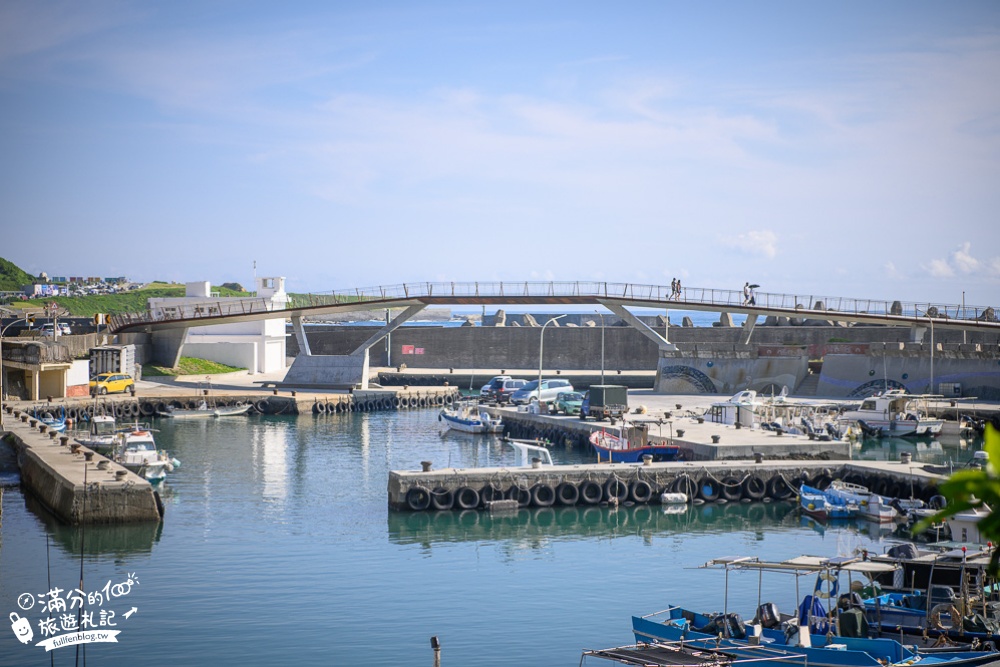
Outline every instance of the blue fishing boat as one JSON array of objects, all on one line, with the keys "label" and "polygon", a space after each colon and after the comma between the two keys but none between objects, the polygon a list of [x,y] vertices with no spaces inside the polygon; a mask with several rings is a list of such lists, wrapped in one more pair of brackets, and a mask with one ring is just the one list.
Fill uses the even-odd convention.
[{"label": "blue fishing boat", "polygon": [[60,406],[58,416],[50,410],[39,410],[37,409],[33,411],[33,418],[37,419],[40,423],[45,424],[50,431],[63,432],[66,428],[66,412],[64,407]]},{"label": "blue fishing boat", "polygon": [[740,658],[760,662],[756,667],[766,667],[765,662],[814,667],[882,667],[924,665],[948,665],[952,667],[970,667],[996,661],[1000,656],[994,651],[957,651],[925,652],[888,638],[868,638],[869,628],[862,609],[852,602],[828,607],[830,601],[852,600],[851,593],[838,598],[838,576],[842,571],[871,577],[874,572],[890,571],[894,566],[852,558],[827,559],[807,556],[778,563],[763,562],[751,557],[716,559],[702,567],[721,567],[726,570],[727,586],[729,572],[733,570],[785,572],[795,576],[797,590],[799,575],[816,575],[816,583],[811,593],[805,596],[794,615],[781,614],[773,603],[758,604],[756,616],[746,625],[741,616],[726,609],[719,613],[705,614],[678,607],[670,607],[654,614],[632,617],[633,632],[637,643],[668,643],[683,642],[687,646],[715,647]]},{"label": "blue fishing boat", "polygon": [[859,509],[858,505],[843,498],[828,494],[821,490],[807,485],[802,485],[799,490],[800,505],[803,512],[820,520],[853,518],[858,515]]},{"label": "blue fishing boat", "polygon": [[589,439],[592,446],[600,462],[623,463],[640,463],[646,455],[652,456],[653,462],[673,461],[678,459],[680,452],[679,446],[667,442],[656,443],[645,440],[641,442],[633,442],[621,436],[601,430],[593,432]]}]

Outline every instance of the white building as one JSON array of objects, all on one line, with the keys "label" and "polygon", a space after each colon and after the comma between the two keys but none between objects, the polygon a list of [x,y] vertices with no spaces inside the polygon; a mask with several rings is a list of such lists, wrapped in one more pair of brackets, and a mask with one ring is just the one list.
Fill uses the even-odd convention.
[{"label": "white building", "polygon": [[[183,356],[205,359],[241,368],[247,368],[251,374],[274,372],[285,368],[286,342],[286,318],[279,316],[273,319],[190,328],[183,343]],[[185,297],[148,299],[148,309],[155,319],[173,315],[181,306],[186,312],[192,309],[209,314],[219,311],[221,305],[242,301],[265,301],[268,310],[284,310],[289,300],[284,288],[285,277],[256,277],[256,298],[213,296],[210,282],[186,282]]]}]

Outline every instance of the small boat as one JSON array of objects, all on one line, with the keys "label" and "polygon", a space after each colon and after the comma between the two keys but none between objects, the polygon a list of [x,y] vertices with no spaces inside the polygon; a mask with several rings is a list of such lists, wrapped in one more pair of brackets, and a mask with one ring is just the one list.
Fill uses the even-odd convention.
[{"label": "small boat", "polygon": [[803,512],[820,520],[835,519],[845,519],[857,516],[859,511],[858,505],[841,498],[828,496],[824,491],[803,484],[799,489],[800,505]]},{"label": "small boat", "polygon": [[114,416],[96,415],[90,419],[90,426],[88,434],[75,437],[76,442],[101,453],[109,451],[115,446],[115,436],[119,431]]},{"label": "small boat", "polygon": [[156,483],[165,479],[167,473],[180,466],[180,462],[161,450],[157,450],[151,431],[134,430],[127,432],[119,432],[116,436],[116,441],[113,457],[115,461],[151,482]]},{"label": "small boat", "polygon": [[[885,522],[892,522],[901,514],[893,505],[894,500],[873,493],[865,486],[845,482],[841,480],[834,480],[824,492],[828,498],[835,498],[858,507],[857,515],[870,521]],[[922,501],[914,501],[920,505],[914,505],[912,501],[902,501],[896,500],[895,503],[905,510],[906,509],[901,503],[906,502],[914,509],[924,506]]]},{"label": "small boat", "polygon": [[680,447],[676,444],[664,442],[657,443],[648,441],[646,428],[633,429],[632,438],[619,434],[617,435],[603,430],[593,432],[590,436],[589,440],[598,458],[598,462],[625,463],[640,463],[646,455],[652,456],[653,462],[672,461],[679,459]]},{"label": "small boat", "polygon": [[37,419],[40,423],[46,425],[50,431],[62,432],[67,428],[65,407],[60,406],[60,413],[58,417],[48,410],[40,412],[36,409],[33,414],[33,418]]},{"label": "small boat", "polygon": [[439,421],[443,422],[451,429],[463,432],[478,434],[503,432],[503,423],[501,417],[493,417],[485,410],[481,409],[475,404],[470,403],[460,405],[454,409],[444,408],[439,412]]},{"label": "small boat", "polygon": [[230,406],[211,406],[204,399],[194,408],[176,408],[172,406],[167,406],[166,409],[157,411],[157,415],[161,417],[180,419],[221,417],[243,415],[247,413],[251,406],[249,403]]},{"label": "small boat", "polygon": [[843,425],[858,423],[864,433],[871,437],[890,436],[939,435],[943,427],[943,420],[927,418],[925,410],[918,408],[917,401],[943,397],[939,395],[912,395],[901,389],[892,389],[863,400],[860,406],[843,412],[837,420]]}]

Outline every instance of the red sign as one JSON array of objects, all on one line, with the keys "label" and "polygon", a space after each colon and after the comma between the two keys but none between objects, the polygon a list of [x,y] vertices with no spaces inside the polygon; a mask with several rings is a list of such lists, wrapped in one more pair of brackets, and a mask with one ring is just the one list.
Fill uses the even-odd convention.
[{"label": "red sign", "polygon": [[401,353],[405,355],[414,355],[414,345],[401,345]]}]

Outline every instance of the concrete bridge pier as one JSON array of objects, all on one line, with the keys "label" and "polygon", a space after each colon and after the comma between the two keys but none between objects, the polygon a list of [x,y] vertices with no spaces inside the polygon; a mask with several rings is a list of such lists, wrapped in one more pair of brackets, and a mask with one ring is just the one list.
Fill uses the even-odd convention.
[{"label": "concrete bridge pier", "polygon": [[292,318],[293,326],[301,351],[286,374],[282,384],[286,386],[313,387],[322,387],[338,389],[355,388],[365,390],[369,388],[369,348],[396,329],[427,306],[424,304],[415,304],[408,307],[348,355],[312,355],[300,316]]},{"label": "concrete bridge pier", "polygon": [[178,366],[182,351],[189,329],[185,328],[175,329],[153,330],[151,334],[152,357],[167,368],[174,368]]}]

